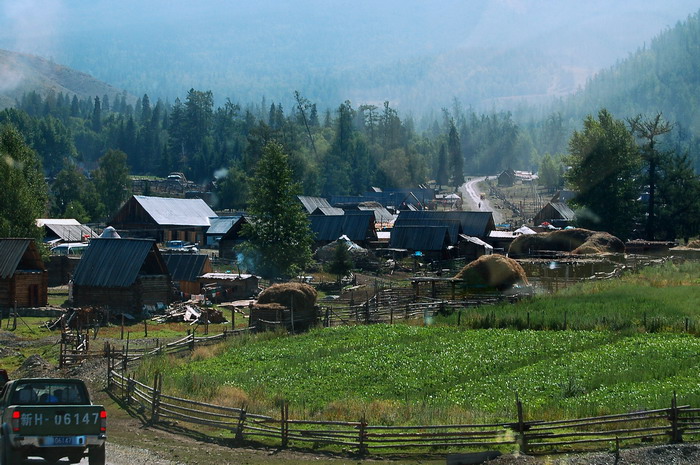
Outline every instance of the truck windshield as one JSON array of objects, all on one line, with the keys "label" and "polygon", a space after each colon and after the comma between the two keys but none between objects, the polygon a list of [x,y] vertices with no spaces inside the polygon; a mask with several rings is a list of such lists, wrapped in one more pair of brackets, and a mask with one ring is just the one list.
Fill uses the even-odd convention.
[{"label": "truck windshield", "polygon": [[48,404],[79,405],[89,403],[87,393],[83,385],[71,382],[51,381],[45,382],[29,381],[16,384],[11,404],[22,405],[37,405]]}]

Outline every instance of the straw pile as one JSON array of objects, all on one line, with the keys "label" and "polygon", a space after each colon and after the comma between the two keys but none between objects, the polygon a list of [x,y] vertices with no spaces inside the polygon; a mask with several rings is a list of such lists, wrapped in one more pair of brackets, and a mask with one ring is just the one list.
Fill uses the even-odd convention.
[{"label": "straw pile", "polygon": [[494,288],[502,292],[511,288],[517,284],[528,284],[526,274],[521,265],[514,260],[501,255],[484,255],[468,264],[455,276],[455,280],[463,281],[466,286]]},{"label": "straw pile", "polygon": [[686,245],[686,247],[696,249],[700,249],[700,239],[696,239],[691,241]]},{"label": "straw pile", "polygon": [[508,255],[512,257],[516,257],[529,255],[533,251],[543,250],[569,252],[580,254],[621,253],[625,251],[624,243],[620,239],[605,232],[598,232],[580,228],[560,230],[532,235],[520,235],[510,245]]},{"label": "straw pile", "polygon": [[257,305],[275,303],[288,308],[292,308],[292,301],[295,310],[303,311],[304,310],[313,310],[316,304],[317,292],[312,286],[304,283],[283,283],[273,285],[262,291],[258,297]]}]

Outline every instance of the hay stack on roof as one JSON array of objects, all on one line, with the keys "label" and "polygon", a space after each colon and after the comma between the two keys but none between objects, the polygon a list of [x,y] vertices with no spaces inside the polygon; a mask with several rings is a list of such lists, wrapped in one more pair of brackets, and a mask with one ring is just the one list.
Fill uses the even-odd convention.
[{"label": "hay stack on roof", "polygon": [[616,237],[606,232],[598,232],[580,228],[574,228],[530,235],[519,235],[511,244],[508,251],[508,256],[515,257],[528,255],[532,251],[545,250],[552,251],[571,252],[577,254],[620,253],[625,251],[624,243]]},{"label": "hay stack on roof", "polygon": [[290,283],[292,282],[272,285],[260,293],[257,304],[278,303],[290,309],[294,305],[294,310],[312,309],[316,305],[317,292],[312,286],[302,283]]},{"label": "hay stack on roof", "polygon": [[494,288],[502,292],[507,290],[518,284],[528,285],[526,274],[521,265],[514,260],[501,255],[484,255],[468,264],[455,276],[455,280],[463,281],[466,287],[477,287]]}]

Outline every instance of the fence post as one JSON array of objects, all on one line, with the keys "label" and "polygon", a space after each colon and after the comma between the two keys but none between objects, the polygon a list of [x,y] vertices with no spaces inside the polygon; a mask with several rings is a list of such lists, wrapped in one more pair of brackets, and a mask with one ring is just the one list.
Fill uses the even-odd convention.
[{"label": "fence post", "polygon": [[394,325],[393,324],[394,314],[393,305],[390,305],[390,324]]},{"label": "fence post", "polygon": [[522,404],[516,392],[516,403],[518,419],[518,422],[516,426],[516,440],[518,444],[520,453],[523,454],[527,454],[527,440],[525,432],[526,428],[523,413]]},{"label": "fence post", "polygon": [[683,442],[683,433],[679,426],[679,411],[677,405],[676,391],[674,391],[671,404],[671,407],[669,411],[669,419],[671,423],[671,437],[670,439],[671,443],[679,443]]},{"label": "fence post", "polygon": [[360,421],[359,428],[358,443],[359,441],[358,452],[360,456],[366,455],[368,450],[366,442],[367,438],[367,433],[366,429],[367,425],[364,415]]},{"label": "fence post", "polygon": [[126,404],[130,406],[132,399],[132,392],[134,388],[134,380],[133,380],[131,375],[128,375],[127,383],[126,398]]},{"label": "fence post", "polygon": [[194,351],[195,347],[195,333],[196,329],[197,328],[193,329],[190,335],[190,351]]},{"label": "fence post", "polygon": [[111,351],[111,347],[108,342],[105,342],[105,353],[107,360],[107,390],[108,392],[111,388],[112,381],[111,377],[112,363]]},{"label": "fence post", "polygon": [[243,441],[243,434],[244,426],[246,418],[246,409],[245,405],[241,407],[241,411],[238,422],[235,435],[235,440],[236,444],[240,445]]},{"label": "fence post", "polygon": [[285,401],[283,401],[281,407],[281,437],[282,447],[286,448],[288,445],[289,425],[288,422],[288,403]]},{"label": "fence post", "polygon": [[160,396],[161,392],[162,384],[162,376],[158,371],[154,376],[153,394],[152,398],[151,415],[151,420],[152,424],[158,423],[159,419]]}]

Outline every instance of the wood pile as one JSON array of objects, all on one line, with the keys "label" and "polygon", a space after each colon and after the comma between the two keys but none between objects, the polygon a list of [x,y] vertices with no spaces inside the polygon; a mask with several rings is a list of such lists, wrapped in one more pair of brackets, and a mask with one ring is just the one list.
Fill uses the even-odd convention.
[{"label": "wood pile", "polygon": [[192,324],[198,323],[203,324],[209,323],[214,324],[227,322],[221,310],[206,306],[194,301],[190,301],[178,304],[174,304],[167,308],[164,314],[153,317],[152,320],[159,323],[174,322],[184,322]]}]

